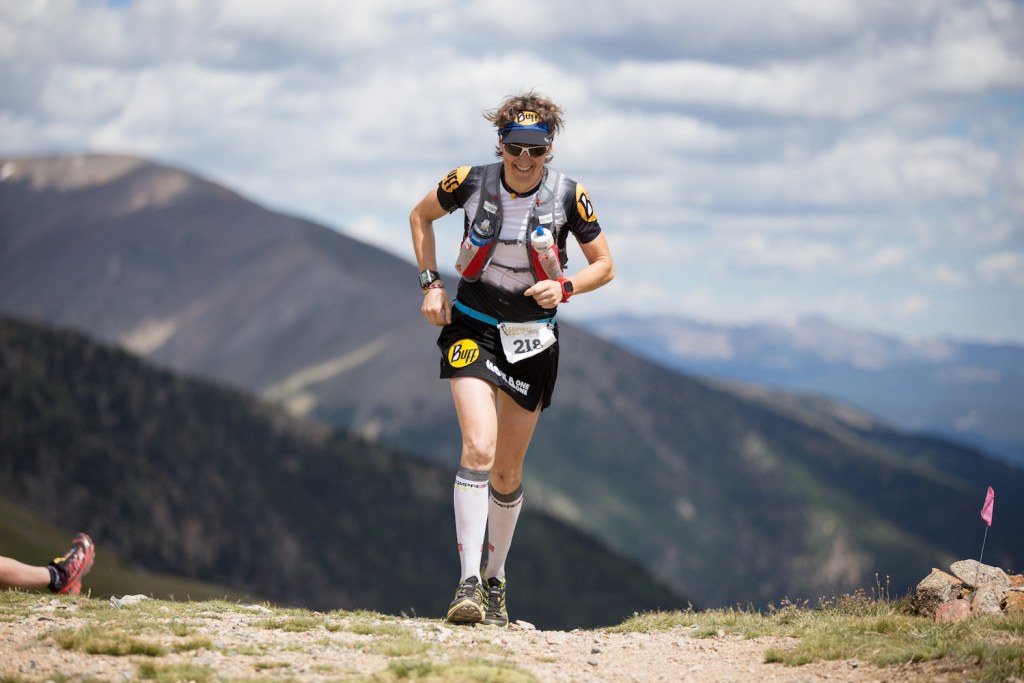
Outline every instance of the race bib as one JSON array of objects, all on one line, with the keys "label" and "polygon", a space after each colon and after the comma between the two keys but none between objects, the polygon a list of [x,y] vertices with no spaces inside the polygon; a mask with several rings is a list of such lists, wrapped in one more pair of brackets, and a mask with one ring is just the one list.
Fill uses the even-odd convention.
[{"label": "race bib", "polygon": [[536,355],[551,346],[557,341],[551,323],[528,322],[524,323],[515,323],[503,322],[498,324],[503,350],[507,359],[511,363]]}]

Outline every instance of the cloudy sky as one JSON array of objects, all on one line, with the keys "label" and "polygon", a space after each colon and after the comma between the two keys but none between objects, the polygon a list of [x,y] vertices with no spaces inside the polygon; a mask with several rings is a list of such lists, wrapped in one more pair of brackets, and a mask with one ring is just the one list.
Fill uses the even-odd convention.
[{"label": "cloudy sky", "polygon": [[[735,323],[824,315],[842,324],[911,338],[926,337],[1024,341],[1024,3],[1011,0],[741,0],[587,1],[327,0],[21,0],[0,3],[0,155],[90,151],[140,154],[197,172],[273,208],[302,215],[388,249],[411,261],[408,211],[451,167],[492,161],[494,133],[481,114],[507,94],[533,88],[563,104],[568,126],[556,142],[554,165],[588,186],[615,257],[619,277],[607,289],[574,300],[566,318],[627,311]],[[438,223],[441,262],[454,261],[461,221],[451,216]],[[582,261],[574,250],[570,270]]]}]

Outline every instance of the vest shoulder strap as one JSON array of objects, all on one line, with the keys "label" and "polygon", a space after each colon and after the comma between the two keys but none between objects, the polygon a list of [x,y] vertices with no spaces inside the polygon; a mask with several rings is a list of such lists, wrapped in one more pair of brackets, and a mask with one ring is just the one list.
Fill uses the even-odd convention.
[{"label": "vest shoulder strap", "polygon": [[[480,222],[487,217],[495,225],[494,214],[500,218],[501,211],[500,190],[502,163],[496,162],[483,167],[483,175],[481,183],[481,196],[474,221]],[[557,191],[564,174],[556,169],[546,169],[540,186],[537,191],[535,217],[548,218],[540,223],[553,223],[554,210],[557,199]]]},{"label": "vest shoulder strap", "polygon": [[[477,280],[489,264],[494,250],[498,243],[502,224],[501,183],[502,161],[483,166],[479,201],[473,221],[474,226],[488,219],[494,230],[494,236],[487,248],[486,258],[479,272],[473,277],[462,276],[469,281]],[[547,168],[535,196],[536,203],[529,219],[529,231],[530,235],[540,225],[545,225],[553,234],[556,244],[560,243],[561,226],[555,225],[555,212],[558,189],[564,174],[554,169]],[[536,278],[539,267],[535,262],[537,258],[530,245],[528,236],[525,246],[532,267],[527,269],[533,271]],[[560,253],[560,259],[564,268],[565,262],[565,253]]]},{"label": "vest shoulder strap", "polygon": [[500,233],[502,215],[500,193],[501,162],[496,162],[483,167],[479,201],[474,219],[474,224],[478,224],[486,219],[490,221],[495,230],[495,236]]}]

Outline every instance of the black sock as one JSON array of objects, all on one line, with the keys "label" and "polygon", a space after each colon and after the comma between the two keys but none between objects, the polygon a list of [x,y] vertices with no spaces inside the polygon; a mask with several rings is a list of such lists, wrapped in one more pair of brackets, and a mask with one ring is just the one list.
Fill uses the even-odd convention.
[{"label": "black sock", "polygon": [[60,589],[63,577],[59,569],[52,564],[48,564],[47,567],[51,576],[51,580],[48,586],[49,590],[56,592]]}]

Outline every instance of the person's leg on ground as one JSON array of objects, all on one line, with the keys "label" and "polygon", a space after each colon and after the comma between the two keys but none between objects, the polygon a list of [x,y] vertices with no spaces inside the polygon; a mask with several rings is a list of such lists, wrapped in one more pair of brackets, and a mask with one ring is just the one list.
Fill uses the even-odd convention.
[{"label": "person's leg on ground", "polygon": [[523,462],[534,432],[540,412],[540,405],[533,412],[522,408],[510,397],[502,393],[498,398],[498,414],[497,445],[490,477],[491,490],[488,519],[488,556],[484,582],[487,593],[483,623],[504,626],[509,623],[505,601],[505,565],[523,503],[522,474]]},{"label": "person's leg on ground", "polygon": [[71,547],[63,556],[55,558],[46,566],[31,566],[8,557],[0,556],[0,587],[34,589],[48,588],[55,593],[78,595],[81,590],[81,580],[91,570],[95,557],[95,548],[92,540],[88,534],[80,532],[73,538]]},{"label": "person's leg on ground", "polygon": [[460,466],[455,478],[454,493],[454,508],[461,569],[460,585],[450,605],[447,619],[457,623],[476,623],[483,619],[483,590],[480,574],[483,544],[487,526],[488,504],[488,476],[493,463],[497,433],[497,418],[495,404],[496,389],[487,381],[472,377],[460,377],[451,379],[452,392],[463,440]]},{"label": "person's leg on ground", "polygon": [[46,566],[31,566],[8,557],[0,556],[0,587],[7,588],[38,589],[46,588],[51,583],[51,574]]}]

